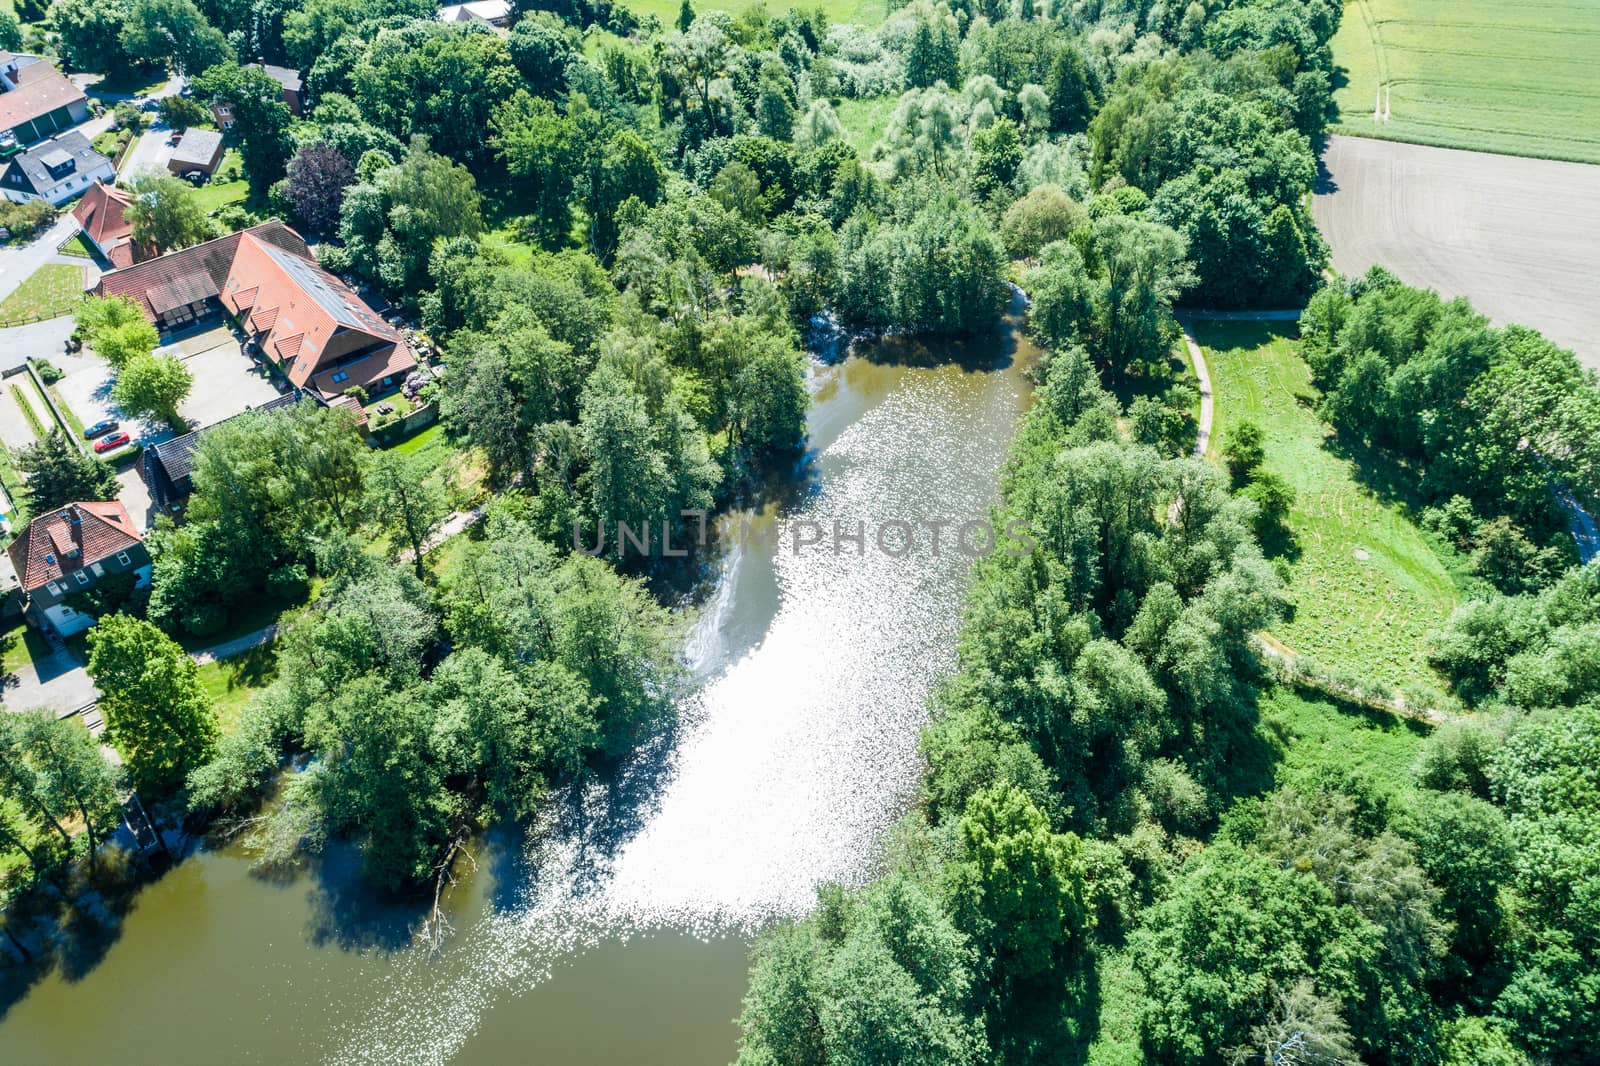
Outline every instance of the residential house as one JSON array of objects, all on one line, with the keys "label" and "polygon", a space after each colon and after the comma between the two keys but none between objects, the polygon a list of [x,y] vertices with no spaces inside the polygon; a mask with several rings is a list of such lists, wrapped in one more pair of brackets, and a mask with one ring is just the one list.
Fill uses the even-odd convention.
[{"label": "residential house", "polygon": [[207,176],[213,174],[220,162],[224,153],[222,132],[192,126],[183,133],[179,142],[174,148],[167,164],[170,172],[181,177],[197,171]]},{"label": "residential house", "polygon": [[6,549],[25,599],[24,616],[34,625],[67,636],[88,628],[96,619],[66,602],[74,594],[86,592],[110,575],[132,572],[141,587],[149,581],[152,568],[151,559],[134,522],[121,502],[77,502],[33,519]]},{"label": "residential house", "polygon": [[89,115],[87,97],[48,60],[43,57],[0,51],[0,152],[8,145],[25,146],[86,121]]},{"label": "residential house", "polygon": [[437,19],[447,23],[467,23],[476,21],[496,27],[503,27],[509,24],[515,9],[510,0],[477,0],[470,2],[437,8]]},{"label": "residential house", "polygon": [[417,359],[403,336],[342,282],[316,264],[314,260],[247,234],[241,241],[221,293],[222,306],[237,315],[250,337],[249,344],[281,369],[291,383],[330,403],[357,386],[372,395],[392,390],[417,366]]},{"label": "residential house", "polygon": [[22,203],[43,198],[55,207],[87,192],[95,183],[115,180],[115,171],[111,160],[94,149],[88,139],[80,132],[68,131],[10,156],[0,177],[0,191],[7,200]]},{"label": "residential house", "polygon": [[[241,414],[192,431],[146,448],[142,454],[143,476],[154,503],[163,508],[172,508],[179,504],[194,490],[191,478],[194,460],[202,436]],[[270,412],[291,408],[302,399],[303,394],[296,390],[255,408],[254,412]]]},{"label": "residential house", "polygon": [[[302,79],[299,72],[289,68],[267,64],[249,64],[253,68],[261,70],[278,82],[281,88],[281,98],[292,114],[297,117],[303,115],[305,104],[305,96]],[[222,101],[212,102],[211,109],[215,120],[219,128],[225,131],[232,128],[234,121],[231,104]]]},{"label": "residential house", "polygon": [[132,238],[133,226],[125,212],[134,199],[132,192],[105,181],[95,181],[71,211],[79,223],[84,237],[115,270],[157,255],[155,247],[137,245]]},{"label": "residential house", "polygon": [[96,295],[127,295],[136,301],[147,316],[161,331],[179,328],[221,310],[219,296],[240,242],[246,233],[309,259],[311,254],[299,234],[279,220],[272,221],[103,274],[92,292]]},{"label": "residential house", "polygon": [[358,386],[374,395],[396,387],[418,363],[404,336],[380,318],[359,296],[318,265],[298,233],[277,220],[105,274],[93,291],[97,295],[127,295],[135,300],[159,329],[179,328],[220,308],[234,314],[248,334],[248,348],[280,369],[291,384],[326,402],[335,402],[348,390]]}]

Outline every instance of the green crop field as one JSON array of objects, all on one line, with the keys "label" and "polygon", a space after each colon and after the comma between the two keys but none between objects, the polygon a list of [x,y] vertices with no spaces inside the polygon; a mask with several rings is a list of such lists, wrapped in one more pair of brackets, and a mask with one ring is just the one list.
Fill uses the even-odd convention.
[{"label": "green crop field", "polygon": [[[1584,0],[1513,2],[1509,0],[1348,0],[1332,49],[1345,79],[1334,95],[1340,113],[1333,131],[1450,147],[1600,163],[1600,3]],[[1387,120],[1373,118],[1380,101]]]},{"label": "green crop field", "polygon": [[1211,372],[1216,409],[1211,451],[1214,457],[1232,426],[1245,419],[1258,424],[1265,435],[1267,469],[1285,479],[1298,495],[1289,519],[1298,548],[1288,592],[1295,614],[1271,633],[1285,646],[1331,670],[1347,671],[1392,687],[1433,677],[1425,655],[1427,635],[1441,626],[1460,598],[1456,582],[1400,503],[1384,500],[1364,484],[1355,462],[1335,451],[1329,430],[1311,405],[1317,393],[1299,353],[1293,323],[1199,322],[1195,326]]}]

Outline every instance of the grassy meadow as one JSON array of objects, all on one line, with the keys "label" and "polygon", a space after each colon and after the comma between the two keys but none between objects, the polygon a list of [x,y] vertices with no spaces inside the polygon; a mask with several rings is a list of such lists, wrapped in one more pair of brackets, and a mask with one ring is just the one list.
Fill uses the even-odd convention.
[{"label": "grassy meadow", "polygon": [[[1521,4],[1507,0],[1347,0],[1340,28],[1331,45],[1345,79],[1334,95],[1340,113],[1333,132],[1492,152],[1600,163],[1600,4],[1578,0],[1537,0]],[[1386,83],[1388,121],[1374,121],[1375,102]]]},{"label": "grassy meadow", "polygon": [[1425,658],[1427,634],[1440,627],[1459,600],[1458,586],[1442,559],[1411,520],[1404,502],[1386,494],[1383,459],[1363,455],[1360,464],[1341,452],[1313,406],[1316,392],[1298,349],[1296,328],[1293,323],[1201,322],[1195,326],[1211,372],[1216,407],[1210,455],[1217,457],[1231,427],[1244,419],[1258,424],[1265,435],[1267,469],[1285,479],[1298,494],[1289,522],[1295,537],[1289,593],[1294,615],[1270,634],[1292,651],[1337,671],[1348,671],[1393,688],[1433,676]]},{"label": "grassy meadow", "polygon": [[0,326],[18,325],[72,313],[83,298],[83,267],[60,263],[46,263],[27,279],[0,304]]}]

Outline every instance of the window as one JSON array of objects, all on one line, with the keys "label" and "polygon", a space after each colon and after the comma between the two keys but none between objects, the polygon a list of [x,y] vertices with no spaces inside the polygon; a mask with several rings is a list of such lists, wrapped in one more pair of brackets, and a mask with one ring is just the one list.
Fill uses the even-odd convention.
[{"label": "window", "polygon": [[74,575],[79,585],[87,585],[90,581],[89,575],[85,572],[79,569]]},{"label": "window", "polygon": [[347,372],[340,371],[333,374],[330,380],[334,383],[341,383],[347,380],[349,376]]},{"label": "window", "polygon": [[47,590],[53,595],[57,594],[61,591],[56,582],[55,581],[47,582]]},{"label": "window", "polygon": [[130,565],[131,560],[129,555],[125,550],[117,553],[116,558],[117,562],[124,566]]}]

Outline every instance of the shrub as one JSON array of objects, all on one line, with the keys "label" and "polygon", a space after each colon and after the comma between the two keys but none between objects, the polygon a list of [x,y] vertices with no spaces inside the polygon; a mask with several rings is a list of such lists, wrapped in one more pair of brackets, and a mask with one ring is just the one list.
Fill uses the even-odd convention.
[{"label": "shrub", "polygon": [[63,371],[48,360],[36,359],[33,364],[39,375],[46,385],[52,385],[58,382],[65,376]]}]

